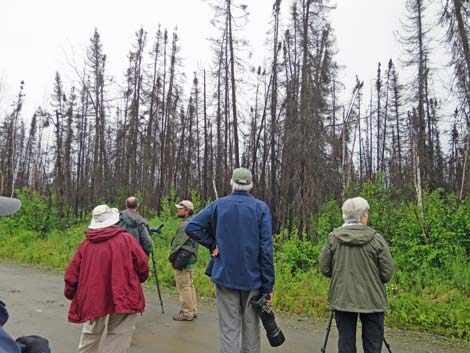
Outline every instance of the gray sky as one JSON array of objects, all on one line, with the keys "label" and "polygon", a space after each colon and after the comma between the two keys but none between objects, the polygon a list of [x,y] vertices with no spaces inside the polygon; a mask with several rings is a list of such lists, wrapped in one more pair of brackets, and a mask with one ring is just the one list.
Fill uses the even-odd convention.
[{"label": "gray sky", "polygon": [[[159,24],[171,31],[177,25],[184,68],[189,75],[200,67],[207,66],[211,56],[208,39],[213,31],[210,21],[213,15],[206,2],[199,0],[42,0],[1,0],[0,9],[0,84],[0,114],[4,113],[17,94],[20,80],[24,80],[26,97],[25,116],[32,114],[38,105],[47,106],[52,90],[55,72],[59,70],[65,82],[74,78],[66,58],[82,60],[94,28],[98,28],[108,60],[108,73],[118,80],[122,80],[127,61],[126,56],[134,40],[136,31],[142,26],[149,34],[148,40],[152,40]],[[347,65],[340,77],[346,85],[346,92],[350,92],[354,84],[356,74],[363,80],[368,81],[374,77],[378,60],[385,64],[391,56],[395,60],[401,52],[392,33],[399,28],[399,17],[403,13],[405,0],[341,0],[333,13],[332,24],[336,35],[339,52],[337,58],[340,64]],[[256,66],[262,64],[266,50],[264,46],[274,0],[246,0],[250,14],[250,21],[245,30],[245,36],[250,42],[254,54],[252,64]],[[292,1],[283,0],[284,16]]]},{"label": "gray sky", "polygon": [[[366,84],[375,77],[378,62],[381,62],[383,70],[391,57],[397,65],[397,59],[401,53],[401,48],[394,35],[400,28],[400,20],[405,10],[405,0],[386,1],[382,0],[344,0],[339,2],[337,8],[333,13],[332,24],[336,34],[338,50],[337,61],[343,65],[347,65],[340,76],[348,92],[354,87],[356,74]],[[363,92],[367,96],[369,92]]]}]

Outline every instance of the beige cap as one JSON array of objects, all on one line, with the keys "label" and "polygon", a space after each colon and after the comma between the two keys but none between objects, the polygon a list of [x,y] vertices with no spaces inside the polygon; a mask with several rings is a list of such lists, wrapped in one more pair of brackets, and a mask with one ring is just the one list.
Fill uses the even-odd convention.
[{"label": "beige cap", "polygon": [[190,210],[194,210],[194,206],[192,202],[188,200],[184,200],[174,206],[179,209],[180,208],[185,208]]}]

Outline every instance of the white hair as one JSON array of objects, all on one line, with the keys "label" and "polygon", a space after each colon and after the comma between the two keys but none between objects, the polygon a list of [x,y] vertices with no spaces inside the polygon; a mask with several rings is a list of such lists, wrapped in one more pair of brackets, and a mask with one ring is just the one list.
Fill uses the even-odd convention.
[{"label": "white hair", "polygon": [[232,180],[230,180],[230,184],[232,187],[232,192],[240,191],[243,192],[249,192],[251,191],[253,187],[253,183],[251,183],[247,185],[242,185],[237,183]]},{"label": "white hair", "polygon": [[367,214],[370,208],[369,203],[364,198],[360,197],[356,197],[354,198],[348,199],[343,203],[342,210],[342,217],[345,222],[360,222],[363,215]]}]

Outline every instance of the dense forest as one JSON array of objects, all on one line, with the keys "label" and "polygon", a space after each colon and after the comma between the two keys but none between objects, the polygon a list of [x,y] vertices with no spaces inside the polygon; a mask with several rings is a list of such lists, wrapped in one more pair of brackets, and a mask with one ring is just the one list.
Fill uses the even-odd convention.
[{"label": "dense forest", "polygon": [[[470,95],[469,1],[443,0],[430,11],[427,0],[409,0],[398,36],[404,52],[399,62],[389,61],[370,68],[371,77],[358,77],[353,92],[344,92],[340,66],[336,61],[335,33],[329,21],[334,5],[328,0],[290,0],[288,13],[281,13],[281,0],[273,1],[271,25],[267,40],[271,45],[266,64],[250,70],[253,65],[244,55],[248,42],[242,38],[241,31],[249,18],[247,6],[235,0],[212,0],[213,20],[217,35],[208,42],[213,52],[213,64],[194,73],[190,90],[182,72],[178,33],[159,27],[155,34],[137,28],[134,45],[129,49],[127,70],[120,79],[108,76],[106,48],[97,29],[91,35],[85,57],[73,62],[83,62],[83,66],[73,65],[75,79],[65,83],[59,71],[51,80],[52,99],[49,106],[39,107],[31,118],[23,113],[25,83],[21,82],[16,98],[9,110],[0,112],[0,194],[15,195],[15,190],[23,188],[46,195],[58,209],[58,218],[69,224],[81,219],[97,203],[103,201],[121,205],[127,194],[138,194],[143,200],[142,212],[159,211],[174,198],[187,198],[194,192],[205,202],[226,194],[232,169],[240,165],[252,169],[255,180],[254,194],[268,203],[272,211],[276,234],[282,229],[315,240],[318,234],[312,225],[312,216],[330,199],[341,201],[355,185],[379,180],[385,189],[398,190],[402,199],[417,202],[417,219],[424,219],[423,194],[438,189],[462,199],[469,193]],[[433,88],[436,69],[429,63],[433,48],[428,26],[440,26],[447,34],[440,44],[446,46],[451,54],[448,65],[453,71],[448,92],[438,92]],[[442,97],[450,94],[455,98],[452,116],[441,108]],[[373,92],[363,92],[363,82],[374,77]],[[405,83],[400,74],[404,69],[413,74],[413,79]],[[338,98],[347,95],[346,104]],[[447,124],[440,122],[445,115]]]}]

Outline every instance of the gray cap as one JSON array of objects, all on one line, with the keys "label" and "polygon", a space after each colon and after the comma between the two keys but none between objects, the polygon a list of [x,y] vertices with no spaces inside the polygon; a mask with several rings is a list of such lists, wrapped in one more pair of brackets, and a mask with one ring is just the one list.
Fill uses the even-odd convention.
[{"label": "gray cap", "polygon": [[233,182],[240,185],[247,185],[251,184],[253,179],[251,171],[245,168],[241,167],[242,168],[238,168],[234,169],[232,176],[232,182]]},{"label": "gray cap", "polygon": [[12,214],[16,212],[21,206],[21,201],[17,199],[0,196],[0,216],[7,216]]}]

